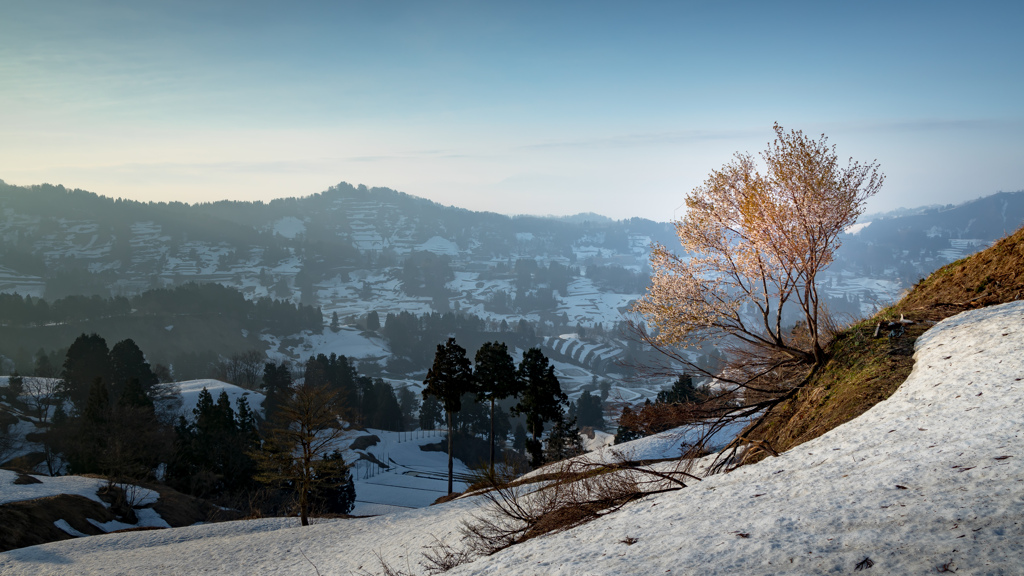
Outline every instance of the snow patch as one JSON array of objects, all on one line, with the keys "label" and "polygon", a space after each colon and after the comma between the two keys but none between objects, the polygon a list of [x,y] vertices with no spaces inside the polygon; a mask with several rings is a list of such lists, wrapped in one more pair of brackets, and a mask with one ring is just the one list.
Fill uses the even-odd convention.
[{"label": "snow patch", "polygon": [[179,387],[182,402],[180,414],[189,419],[193,418],[192,410],[196,407],[201,391],[206,388],[216,402],[222,390],[227,393],[233,409],[237,408],[237,399],[245,395],[250,408],[261,413],[265,395],[245,389],[235,385],[212,379],[198,379],[176,383]]},{"label": "snow patch", "polygon": [[293,239],[297,236],[306,232],[306,227],[304,221],[295,217],[285,217],[276,221],[273,226],[274,233],[286,238]]},{"label": "snow patch", "polygon": [[873,222],[867,221],[869,222],[856,223],[847,227],[844,231],[846,234],[855,235],[870,225]]},{"label": "snow patch", "polygon": [[77,530],[72,527],[67,521],[63,519],[59,519],[54,522],[55,526],[68,534],[75,537],[87,537],[88,535]]}]

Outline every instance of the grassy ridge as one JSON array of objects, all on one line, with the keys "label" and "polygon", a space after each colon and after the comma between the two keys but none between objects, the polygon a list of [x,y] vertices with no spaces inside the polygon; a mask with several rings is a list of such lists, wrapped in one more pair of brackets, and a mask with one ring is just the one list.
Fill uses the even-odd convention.
[{"label": "grassy ridge", "polygon": [[[872,318],[856,323],[839,333],[829,347],[830,360],[810,383],[790,400],[779,406],[763,425],[748,437],[766,443],[779,453],[814,438],[860,415],[879,402],[889,397],[909,375],[913,367],[913,353],[915,340],[934,323],[963,311],[1018,300],[1024,293],[1024,227],[983,251],[943,267],[919,283],[897,303],[881,311]],[[877,322],[899,319],[901,315],[917,323],[908,326],[906,334],[898,338],[873,338]]]}]

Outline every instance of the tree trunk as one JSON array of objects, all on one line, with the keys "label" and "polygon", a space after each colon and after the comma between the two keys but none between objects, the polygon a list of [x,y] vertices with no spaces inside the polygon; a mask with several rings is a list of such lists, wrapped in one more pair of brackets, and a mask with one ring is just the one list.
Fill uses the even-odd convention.
[{"label": "tree trunk", "polygon": [[450,410],[447,415],[448,427],[448,493],[449,495],[453,493],[453,441],[452,418]]},{"label": "tree trunk", "polygon": [[490,427],[490,442],[489,461],[491,474],[493,474],[495,461],[495,445],[494,422],[494,412],[495,402],[494,398],[491,398]]},{"label": "tree trunk", "polygon": [[299,496],[299,500],[300,516],[301,526],[309,526],[308,513],[308,499],[306,490],[302,490]]}]

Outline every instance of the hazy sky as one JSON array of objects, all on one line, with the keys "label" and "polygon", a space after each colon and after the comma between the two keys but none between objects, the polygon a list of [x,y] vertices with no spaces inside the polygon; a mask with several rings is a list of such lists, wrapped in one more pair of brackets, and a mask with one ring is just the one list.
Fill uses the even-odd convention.
[{"label": "hazy sky", "polygon": [[15,184],[59,183],[107,195],[146,200],[266,199],[316,193],[339,181],[389,187],[446,204],[505,213],[564,214],[591,211],[618,218],[672,219],[687,192],[738,151],[758,152],[773,136],[772,123],[828,136],[842,157],[879,161],[888,180],[869,210],[954,202],[1024,186],[1024,2],[687,2],[357,1],[305,2],[0,0],[0,179]]}]

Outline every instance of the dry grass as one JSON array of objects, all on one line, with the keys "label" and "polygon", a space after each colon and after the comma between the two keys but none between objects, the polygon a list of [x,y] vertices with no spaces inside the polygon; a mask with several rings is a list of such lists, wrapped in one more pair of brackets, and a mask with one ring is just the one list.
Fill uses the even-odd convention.
[{"label": "dry grass", "polygon": [[16,502],[0,505],[0,552],[49,542],[69,539],[73,537],[54,525],[55,521],[63,519],[79,532],[91,535],[103,534],[101,530],[87,521],[90,518],[102,523],[114,520],[114,515],[100,503],[78,495],[61,495],[26,501]]},{"label": "dry grass", "polygon": [[[900,301],[869,319],[858,323],[840,332],[829,347],[830,360],[808,384],[793,397],[777,407],[762,425],[748,436],[755,446],[748,462],[766,457],[768,450],[759,448],[766,446],[781,452],[817,437],[834,428],[857,417],[879,402],[889,397],[909,375],[913,367],[913,346],[917,338],[934,323],[963,311],[1018,300],[1024,293],[1024,227],[981,252],[943,267],[918,284]],[[907,333],[898,338],[873,338],[877,322],[899,319],[901,315],[917,323],[907,327]]]},{"label": "dry grass", "polygon": [[[97,535],[105,533],[87,520],[92,519],[100,523],[104,523],[117,519],[116,514],[125,507],[115,505],[108,507],[93,500],[77,495],[60,495],[0,505],[0,552],[13,549],[73,538],[54,525],[55,521],[63,519],[79,532],[89,535]],[[187,526],[200,522],[212,522],[240,519],[242,513],[223,509],[206,501],[183,494],[165,486],[146,484],[143,486],[157,491],[160,495],[159,500],[151,507],[173,527]],[[106,491],[101,496],[112,502],[116,502],[118,487],[105,487]],[[34,477],[21,474],[19,483],[25,483]],[[131,528],[138,530],[149,528]]]}]

